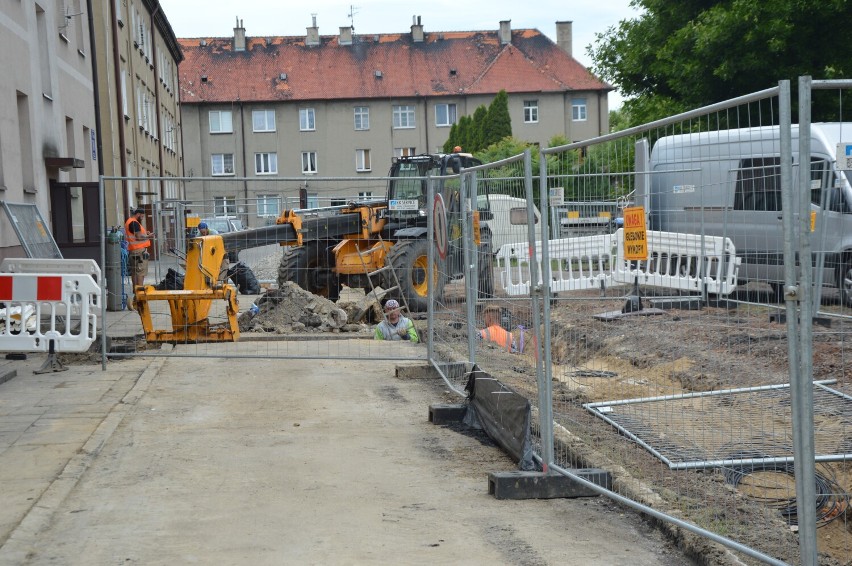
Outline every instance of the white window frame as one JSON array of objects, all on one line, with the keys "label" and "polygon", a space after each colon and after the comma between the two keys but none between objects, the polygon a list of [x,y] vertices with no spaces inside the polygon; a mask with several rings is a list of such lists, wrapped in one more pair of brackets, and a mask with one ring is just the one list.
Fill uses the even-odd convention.
[{"label": "white window frame", "polygon": [[442,103],[435,105],[435,123],[436,127],[450,127],[457,122],[457,105],[454,103]]},{"label": "white window frame", "polygon": [[280,215],[281,207],[281,198],[279,195],[271,194],[257,194],[257,204],[256,208],[258,217],[277,217]]},{"label": "white window frame", "polygon": [[[228,134],[233,133],[233,118],[231,110],[213,110],[209,112],[209,130],[211,134]],[[225,124],[223,124],[223,118],[227,117],[227,130],[225,129]],[[215,117],[217,126],[214,130],[214,115]]]},{"label": "white window frame", "polygon": [[394,148],[394,157],[408,157],[416,155],[416,147],[401,147],[399,148]]},{"label": "white window frame", "polygon": [[277,166],[277,153],[273,152],[259,152],[254,154],[255,168],[255,174],[260,175],[268,175],[277,174],[278,171]]},{"label": "white window frame", "polygon": [[367,172],[371,171],[371,160],[370,149],[355,149],[355,168],[357,172]]},{"label": "white window frame", "polygon": [[299,117],[300,131],[316,131],[316,123],[315,108],[299,108]]},{"label": "white window frame", "polygon": [[[232,153],[215,153],[211,155],[211,176],[234,176],[234,161]],[[228,161],[230,161],[230,171],[228,171]]]},{"label": "white window frame", "polygon": [[371,191],[359,191],[358,194],[358,199],[363,201],[364,200],[374,200],[376,197],[373,196],[373,192]]},{"label": "white window frame", "polygon": [[[252,110],[252,120],[253,132],[276,132],[276,125],[275,110],[264,109],[266,110]],[[259,118],[262,122],[258,128],[258,120]]]},{"label": "white window frame", "polygon": [[415,107],[412,105],[393,105],[393,129],[412,129],[416,127]]},{"label": "white window frame", "polygon": [[218,196],[214,198],[214,216],[218,217],[227,216],[235,216],[237,213],[236,196]]},{"label": "white window frame", "polygon": [[538,100],[523,100],[524,108],[524,123],[539,123],[539,109]]},{"label": "white window frame", "polygon": [[587,121],[587,109],[586,98],[576,98],[572,100],[572,121]]},{"label": "white window frame", "polygon": [[356,106],[354,109],[354,129],[357,131],[362,131],[369,130],[370,126],[369,123],[369,106]]},{"label": "white window frame", "polygon": [[317,155],[317,151],[303,151],[301,154],[301,168],[303,174],[317,174],[318,170]]}]

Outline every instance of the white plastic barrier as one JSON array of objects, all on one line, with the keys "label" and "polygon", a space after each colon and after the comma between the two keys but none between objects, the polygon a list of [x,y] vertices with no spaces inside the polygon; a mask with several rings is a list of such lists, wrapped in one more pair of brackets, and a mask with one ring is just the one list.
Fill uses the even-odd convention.
[{"label": "white plastic barrier", "polygon": [[93,261],[89,260],[14,260],[14,267],[5,259],[0,269],[16,269],[16,272],[0,272],[0,303],[4,304],[0,311],[0,351],[23,352],[51,352],[51,341],[56,352],[79,352],[88,350],[97,335],[97,313],[101,291],[92,274],[101,275],[97,265],[84,267],[86,273],[25,273],[30,269],[40,268],[50,270],[56,261],[65,263],[56,265],[56,270],[70,269],[68,262]]},{"label": "white plastic barrier", "polygon": [[[617,256],[618,260],[614,265],[613,281],[620,283],[633,283],[638,275],[639,284],[650,286],[690,291],[701,291],[703,281],[709,294],[727,295],[735,291],[741,258],[736,257],[736,250],[730,239],[719,237],[655,231],[647,231],[649,260],[632,262],[624,259],[624,245],[623,228],[615,231],[614,238],[618,247]],[[703,278],[701,265],[704,261]]]},{"label": "white plastic barrier", "polygon": [[[556,292],[599,288],[621,283],[632,284],[637,278],[642,285],[683,290],[700,291],[702,282],[700,264],[704,262],[704,278],[709,293],[728,295],[736,288],[740,260],[731,241],[726,238],[653,231],[647,231],[649,256],[649,261],[630,261],[624,259],[623,228],[612,234],[561,239],[549,241],[551,291]],[[509,296],[529,295],[531,283],[529,243],[520,243],[503,245],[496,255],[502,286]],[[541,249],[537,246],[537,261],[539,275],[544,272],[541,260]]]},{"label": "white plastic barrier", "polygon": [[[568,238],[549,241],[551,290],[555,292],[608,287],[612,281],[613,247],[612,235],[596,235],[574,238]],[[510,296],[525,295],[530,293],[530,251],[527,241],[516,244],[506,244],[498,251],[497,259],[503,287]],[[536,249],[539,278],[540,285],[543,271],[540,242]]]}]

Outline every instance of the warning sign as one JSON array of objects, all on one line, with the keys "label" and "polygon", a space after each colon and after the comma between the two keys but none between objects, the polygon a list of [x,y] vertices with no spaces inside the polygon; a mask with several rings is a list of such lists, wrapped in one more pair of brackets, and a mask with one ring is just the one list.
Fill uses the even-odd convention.
[{"label": "warning sign", "polygon": [[630,207],[624,209],[624,245],[625,259],[630,260],[648,260],[648,255],[647,234],[644,207]]}]

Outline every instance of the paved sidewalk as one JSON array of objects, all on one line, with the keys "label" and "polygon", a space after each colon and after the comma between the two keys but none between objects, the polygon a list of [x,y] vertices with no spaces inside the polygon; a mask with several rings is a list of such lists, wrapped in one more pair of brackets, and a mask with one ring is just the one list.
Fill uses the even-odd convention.
[{"label": "paved sidewalk", "polygon": [[[109,362],[106,372],[97,364],[71,364],[66,372],[34,375],[46,356],[32,353],[26,361],[0,360],[0,376],[17,374],[0,385],[0,564],[401,564],[450,564],[686,565],[691,563],[633,513],[602,499],[501,502],[487,494],[487,472],[512,470],[514,464],[492,444],[427,422],[428,404],[458,400],[446,395],[440,379],[397,379],[394,362],[354,359],[363,342],[351,339],[352,360],[245,359],[238,361],[207,358],[129,358]],[[117,323],[134,313],[108,313],[107,325]]]}]

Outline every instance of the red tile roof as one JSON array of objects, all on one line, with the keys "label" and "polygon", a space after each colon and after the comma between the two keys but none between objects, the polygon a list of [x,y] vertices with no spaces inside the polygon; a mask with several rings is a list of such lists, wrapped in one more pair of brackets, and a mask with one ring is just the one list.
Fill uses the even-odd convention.
[{"label": "red tile roof", "polygon": [[234,52],[232,38],[178,39],[185,57],[179,68],[182,103],[251,101],[354,99],[425,96],[492,94],[504,88],[508,93],[612,90],[610,86],[595,77],[583,66],[536,29],[513,30],[511,45],[501,45],[497,31],[434,32],[424,33],[424,42],[414,43],[410,34],[388,34],[356,36],[352,45],[340,45],[338,36],[321,36],[319,46],[306,46],[304,37],[246,38],[246,51]]}]

